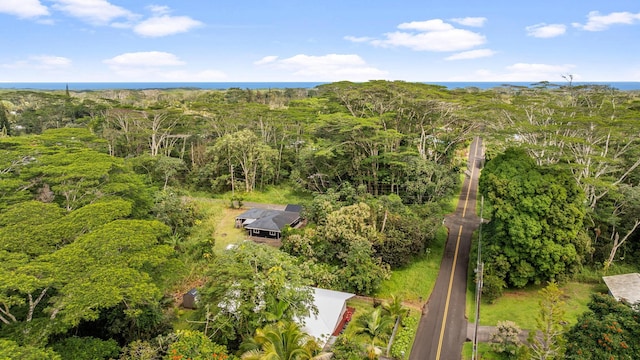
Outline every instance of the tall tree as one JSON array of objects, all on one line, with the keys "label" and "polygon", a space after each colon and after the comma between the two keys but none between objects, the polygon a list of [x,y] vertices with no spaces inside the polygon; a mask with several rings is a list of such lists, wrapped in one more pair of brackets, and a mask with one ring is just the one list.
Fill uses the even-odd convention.
[{"label": "tall tree", "polygon": [[212,149],[219,163],[224,168],[225,164],[229,173],[233,173],[237,167],[242,171],[243,181],[245,186],[244,191],[250,192],[255,189],[259,174],[267,177],[272,168],[271,159],[274,158],[274,151],[262,141],[252,132],[248,130],[243,130],[232,134],[228,134],[218,139]]},{"label": "tall tree", "polygon": [[554,281],[538,292],[542,297],[539,303],[540,309],[539,313],[536,319],[537,328],[529,333],[530,354],[531,359],[542,360],[564,359],[565,345],[565,340],[564,336],[566,320],[565,315],[566,311],[565,309],[566,305],[563,299],[564,293],[560,290]]},{"label": "tall tree", "polygon": [[504,281],[511,286],[522,287],[530,283],[538,284],[546,281],[567,279],[577,272],[589,250],[589,240],[582,232],[585,213],[583,193],[567,172],[559,169],[539,167],[523,150],[509,149],[504,153],[489,161],[483,171],[480,180],[480,189],[491,205],[490,222],[485,228],[487,242],[484,251],[487,273]]},{"label": "tall tree", "polygon": [[7,135],[11,135],[11,125],[8,119],[8,112],[4,104],[0,100],[0,135],[2,134]]},{"label": "tall tree", "polygon": [[[310,277],[294,258],[272,247],[250,243],[244,243],[236,248],[225,252],[216,257],[208,275],[209,280],[202,290],[203,315],[205,323],[205,333],[220,343],[237,342],[240,338],[251,336],[257,328],[273,321],[274,315],[283,320],[291,320],[304,317],[316,310],[313,304],[313,295]],[[281,303],[286,302],[291,304],[283,308]]]}]

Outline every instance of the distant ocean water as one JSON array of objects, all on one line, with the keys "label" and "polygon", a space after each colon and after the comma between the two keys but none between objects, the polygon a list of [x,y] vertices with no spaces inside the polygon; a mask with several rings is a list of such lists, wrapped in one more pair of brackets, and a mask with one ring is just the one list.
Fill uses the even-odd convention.
[{"label": "distant ocean water", "polygon": [[[83,91],[117,89],[129,89],[133,90],[148,89],[169,89],[182,88],[205,89],[218,89],[222,90],[231,88],[250,89],[274,89],[297,88],[312,88],[324,84],[328,82],[71,82],[67,83],[55,82],[0,82],[0,89],[64,90],[68,86],[71,91]],[[449,89],[475,87],[481,89],[488,89],[508,85],[530,87],[535,82],[512,82],[508,83],[502,82],[424,82],[422,83],[445,86]],[[635,90],[640,90],[640,82],[573,82],[574,86],[587,84],[596,85],[607,85],[622,91]],[[563,83],[556,83],[560,85],[567,85]]]}]

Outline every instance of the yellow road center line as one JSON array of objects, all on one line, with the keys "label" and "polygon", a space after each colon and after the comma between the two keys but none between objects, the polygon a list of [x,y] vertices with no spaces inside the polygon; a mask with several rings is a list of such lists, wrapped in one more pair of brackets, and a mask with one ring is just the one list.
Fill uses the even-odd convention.
[{"label": "yellow road center line", "polygon": [[472,155],[472,171],[469,179],[467,192],[465,201],[463,209],[462,217],[464,218],[466,214],[467,207],[470,195],[470,191],[472,186],[472,182],[476,166],[475,161],[475,159],[477,151],[479,141],[476,140],[476,141]]},{"label": "yellow road center line", "polygon": [[[445,304],[445,308],[444,312],[436,355],[436,360],[440,359],[442,348],[447,319],[450,300],[452,289],[456,266],[459,246],[463,227],[461,224],[456,242],[456,244],[449,283]],[[476,165],[475,160],[479,142],[476,138],[476,141],[471,158],[472,162],[472,171],[469,179],[467,192],[465,201],[464,203],[462,217],[465,217],[469,199],[471,187]]]},{"label": "yellow road center line", "polygon": [[458,252],[463,226],[461,225],[459,229],[459,233],[457,239],[453,262],[452,267],[449,283],[447,295],[445,303],[445,308],[442,323],[438,345],[437,349],[436,358],[438,360],[440,359],[443,342],[444,335],[446,326],[446,322],[448,314],[449,305],[454,277],[457,259]]}]

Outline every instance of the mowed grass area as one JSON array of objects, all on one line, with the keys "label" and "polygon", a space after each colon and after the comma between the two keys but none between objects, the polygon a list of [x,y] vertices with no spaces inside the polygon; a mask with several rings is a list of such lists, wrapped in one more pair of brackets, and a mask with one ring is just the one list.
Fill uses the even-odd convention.
[{"label": "mowed grass area", "polygon": [[[489,360],[496,360],[505,359],[502,356],[492,351],[490,344],[486,343],[478,343],[478,359]],[[466,360],[472,359],[473,343],[471,342],[465,342],[463,346],[462,354],[461,359]]]},{"label": "mowed grass area", "polygon": [[[492,304],[482,303],[480,310],[480,325],[486,325],[495,326],[498,321],[510,320],[514,322],[523,329],[534,329],[536,326],[536,318],[539,313],[541,296],[538,292],[543,286],[538,286],[525,289],[511,290],[505,291],[504,295],[498,299]],[[605,285],[570,282],[559,287],[564,293],[566,316],[567,322],[571,325],[576,323],[579,316],[588,309],[587,305],[590,300],[591,293],[597,292],[606,291]],[[468,291],[467,296],[467,311],[469,315],[469,321],[473,322],[475,318],[475,296],[472,291]]]}]

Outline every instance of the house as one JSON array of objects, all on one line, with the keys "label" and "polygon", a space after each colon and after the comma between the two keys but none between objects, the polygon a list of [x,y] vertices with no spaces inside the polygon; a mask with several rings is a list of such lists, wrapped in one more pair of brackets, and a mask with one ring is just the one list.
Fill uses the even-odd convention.
[{"label": "house", "polygon": [[300,212],[302,208],[298,205],[288,205],[284,210],[280,210],[253,208],[239,215],[236,219],[236,227],[241,227],[247,230],[248,235],[251,236],[275,239],[280,239],[284,228],[288,226],[293,227],[297,226],[301,221]]},{"label": "house", "polygon": [[610,276],[604,276],[603,279],[608,288],[611,295],[619,301],[623,300],[630,304],[636,304],[640,303],[640,273],[630,273],[628,274]]},{"label": "house", "polygon": [[311,314],[305,318],[299,321],[302,325],[302,330],[317,339],[320,345],[324,346],[329,342],[331,337],[337,336],[344,326],[349,321],[354,310],[346,307],[346,301],[356,295],[354,294],[318,288],[313,288],[314,294],[314,304],[318,311],[317,315]]}]

